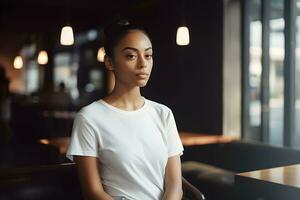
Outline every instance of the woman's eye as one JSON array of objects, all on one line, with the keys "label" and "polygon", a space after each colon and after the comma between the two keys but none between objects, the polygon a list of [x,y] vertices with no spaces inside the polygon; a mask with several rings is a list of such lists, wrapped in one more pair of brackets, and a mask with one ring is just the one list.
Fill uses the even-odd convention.
[{"label": "woman's eye", "polygon": [[135,55],[127,55],[126,57],[131,60],[137,59],[135,58],[138,56]]},{"label": "woman's eye", "polygon": [[145,55],[146,59],[151,59],[153,57],[152,54],[148,54],[150,55]]}]

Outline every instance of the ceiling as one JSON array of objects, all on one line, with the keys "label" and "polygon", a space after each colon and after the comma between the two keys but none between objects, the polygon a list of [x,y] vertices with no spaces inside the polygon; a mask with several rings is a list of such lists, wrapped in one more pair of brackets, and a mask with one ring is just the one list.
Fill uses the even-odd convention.
[{"label": "ceiling", "polygon": [[38,41],[52,45],[57,44],[59,39],[59,35],[62,27],[66,25],[69,11],[69,21],[73,28],[75,34],[85,32],[91,29],[97,29],[101,28],[115,16],[120,15],[125,17],[134,23],[143,23],[144,19],[148,19],[154,16],[160,17],[162,12],[170,5],[171,0],[112,0],[108,1],[96,0],[0,0],[0,61],[3,63],[6,58],[9,59],[4,62],[11,63],[14,56],[18,54],[22,46],[33,41]]},{"label": "ceiling", "polygon": [[0,5],[0,31],[9,32],[11,31],[16,32],[37,32],[50,33],[55,32],[58,30],[69,21],[75,29],[81,31],[100,26],[104,24],[111,18],[117,14],[128,17],[133,15],[138,17],[147,15],[148,14],[155,10],[163,4],[158,0],[113,0],[109,1],[93,0],[21,0],[1,0]]}]

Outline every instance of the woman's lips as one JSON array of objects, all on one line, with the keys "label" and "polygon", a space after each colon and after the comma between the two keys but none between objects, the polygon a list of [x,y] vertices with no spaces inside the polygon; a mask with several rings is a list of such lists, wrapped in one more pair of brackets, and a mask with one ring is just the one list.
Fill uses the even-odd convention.
[{"label": "woman's lips", "polygon": [[139,73],[141,74],[137,74],[136,76],[141,79],[146,79],[148,76],[148,74],[144,73]]}]

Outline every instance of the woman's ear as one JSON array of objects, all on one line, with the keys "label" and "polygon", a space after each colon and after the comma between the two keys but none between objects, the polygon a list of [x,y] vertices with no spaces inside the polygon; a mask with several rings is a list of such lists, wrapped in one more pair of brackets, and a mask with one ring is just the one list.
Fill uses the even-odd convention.
[{"label": "woman's ear", "polygon": [[106,54],[104,57],[104,63],[106,67],[107,70],[112,71],[114,70],[112,59],[108,56]]}]

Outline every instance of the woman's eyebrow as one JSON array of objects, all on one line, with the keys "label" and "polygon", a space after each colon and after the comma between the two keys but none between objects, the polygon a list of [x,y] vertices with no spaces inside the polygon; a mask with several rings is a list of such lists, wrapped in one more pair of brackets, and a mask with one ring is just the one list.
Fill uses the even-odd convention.
[{"label": "woman's eyebrow", "polygon": [[[126,47],[121,50],[123,51],[128,50],[132,50],[138,52],[139,50],[135,48],[131,47]],[[146,51],[153,49],[151,48],[153,47],[149,47],[144,50]]]}]

